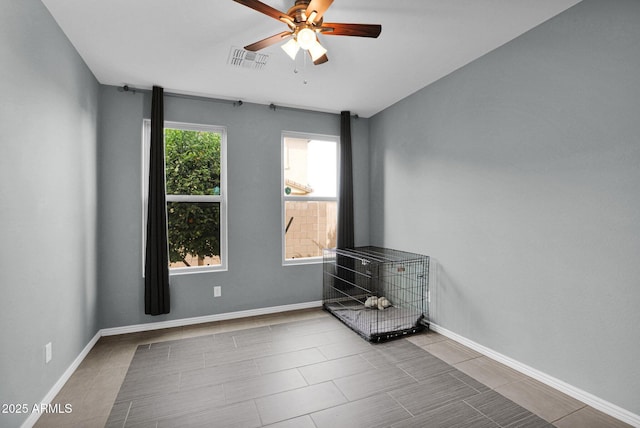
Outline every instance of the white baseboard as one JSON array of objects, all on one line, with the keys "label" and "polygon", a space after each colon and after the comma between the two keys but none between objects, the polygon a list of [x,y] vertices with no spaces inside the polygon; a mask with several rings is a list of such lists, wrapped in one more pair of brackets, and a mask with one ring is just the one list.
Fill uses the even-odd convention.
[{"label": "white baseboard", "polygon": [[[241,311],[175,320],[104,329],[98,331],[43,399],[41,403],[49,405],[94,346],[100,337],[114,335],[146,331],[204,323],[271,314],[304,309],[317,308],[322,306],[322,301],[315,301],[302,303]],[[631,425],[640,427],[640,416],[553,377],[477,343],[433,323],[430,323],[430,329],[470,348],[484,355],[528,376],[552,387],[594,408]],[[32,428],[38,420],[40,413],[31,413],[20,428]]]},{"label": "white baseboard", "polygon": [[263,308],[233,312],[182,319],[141,324],[121,327],[109,328],[100,330],[101,336],[107,336],[154,330],[198,324],[217,321],[221,321],[277,313],[313,308],[317,308],[322,306],[322,300],[302,303],[294,304]]},{"label": "white baseboard", "polygon": [[430,323],[429,328],[433,331],[443,335],[472,349],[519,372],[524,374],[574,398],[598,410],[635,427],[640,427],[640,416],[633,413],[605,400],[556,378],[488,348],[459,335],[436,324]]},{"label": "white baseboard", "polygon": [[[263,315],[313,308],[317,308],[322,306],[322,300],[302,303],[263,308],[197,317],[120,327],[103,329],[99,330],[74,361],[67,369],[51,389],[39,403],[50,404],[93,347],[102,336],[107,336],[176,327],[216,321],[221,321]],[[40,413],[31,413],[21,426],[21,428],[32,428],[40,417]]]},{"label": "white baseboard", "polygon": [[[54,385],[51,389],[38,404],[43,404],[47,405],[51,403],[55,397],[60,391],[68,380],[79,366],[100,338],[100,332],[97,332],[90,341]],[[42,413],[36,412],[32,412],[20,427],[23,428],[29,428],[33,427]]]}]

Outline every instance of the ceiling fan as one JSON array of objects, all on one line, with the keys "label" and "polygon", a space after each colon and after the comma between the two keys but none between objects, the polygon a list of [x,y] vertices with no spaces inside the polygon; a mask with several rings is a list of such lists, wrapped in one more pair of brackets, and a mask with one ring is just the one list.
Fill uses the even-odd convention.
[{"label": "ceiling fan", "polygon": [[327,23],[322,20],[325,12],[333,2],[333,0],[295,0],[295,4],[285,13],[257,0],[233,0],[239,3],[280,21],[286,24],[290,29],[246,46],[245,49],[249,51],[257,51],[292,37],[282,48],[294,60],[300,49],[307,51],[316,65],[328,62],[327,51],[319,42],[317,35],[352,36],[377,38],[381,32],[381,25],[367,24],[333,23]]}]

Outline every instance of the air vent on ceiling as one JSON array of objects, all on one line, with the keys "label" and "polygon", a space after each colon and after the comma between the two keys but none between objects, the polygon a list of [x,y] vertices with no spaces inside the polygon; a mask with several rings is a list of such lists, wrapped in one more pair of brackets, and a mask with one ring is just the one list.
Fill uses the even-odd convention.
[{"label": "air vent on ceiling", "polygon": [[229,55],[228,64],[236,67],[240,67],[252,69],[261,69],[265,67],[269,57],[268,55],[245,50],[240,48],[232,47]]}]

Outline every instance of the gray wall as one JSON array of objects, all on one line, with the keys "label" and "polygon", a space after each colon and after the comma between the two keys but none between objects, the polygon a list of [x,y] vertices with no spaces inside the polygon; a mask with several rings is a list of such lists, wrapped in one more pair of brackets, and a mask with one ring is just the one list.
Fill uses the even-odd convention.
[{"label": "gray wall", "polygon": [[[38,404],[97,332],[96,229],[96,159],[98,107],[98,83],[39,0],[11,0],[0,3],[0,187],[0,336],[0,403]],[[18,426],[27,416],[0,414],[0,426]],[[53,360],[45,366],[44,347],[47,342],[53,342]]]},{"label": "gray wall", "polygon": [[[281,266],[281,134],[282,130],[334,135],[340,135],[340,115],[285,109],[270,110],[267,106],[250,104],[234,107],[232,103],[200,99],[189,99],[165,96],[165,120],[227,126],[228,196],[228,271],[174,276],[170,277],[172,306],[171,314],[153,317],[144,314],[144,288],[141,270],[142,251],[141,194],[141,137],[142,121],[150,109],[150,95],[144,92],[134,94],[122,92],[113,87],[101,87],[101,134],[99,187],[100,201],[99,265],[100,297],[100,326],[104,328],[130,325],[321,300],[322,265]],[[355,211],[357,221],[356,242],[363,245],[368,243],[369,170],[368,165],[368,119],[352,119],[352,128],[354,155]],[[213,285],[222,285],[222,297],[213,299]]]},{"label": "gray wall", "polygon": [[[450,330],[639,414],[640,298],[638,252],[640,133],[640,3],[631,0],[599,1],[586,0],[570,10],[368,120],[353,120],[357,229],[355,242],[379,244],[433,255],[439,268],[431,305],[434,321]],[[172,314],[154,318],[143,314],[141,202],[141,123],[149,109],[149,95],[123,93],[112,87],[100,87],[39,0],[11,0],[0,5],[0,152],[0,288],[3,294],[0,315],[0,403],[38,403],[87,344],[97,329],[320,300],[320,265],[282,267],[280,259],[280,131],[285,130],[338,135],[339,116],[245,104],[241,107],[213,101],[166,98],[166,120],[216,124],[228,127],[229,197],[229,271],[172,277]],[[17,426],[25,416],[0,415],[1,426]],[[44,344],[53,342],[53,362],[44,365]],[[223,296],[213,300],[213,285],[223,286]]]},{"label": "gray wall", "polygon": [[571,9],[371,118],[371,243],[429,254],[437,260],[439,278],[431,296],[434,322],[454,332],[640,415],[640,283],[640,234],[637,227],[640,222],[640,2],[629,0],[604,1],[586,0]]}]

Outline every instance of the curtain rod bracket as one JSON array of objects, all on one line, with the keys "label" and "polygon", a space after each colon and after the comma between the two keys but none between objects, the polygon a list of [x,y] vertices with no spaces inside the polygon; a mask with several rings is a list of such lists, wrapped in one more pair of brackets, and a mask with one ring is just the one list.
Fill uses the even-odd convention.
[{"label": "curtain rod bracket", "polygon": [[137,90],[136,88],[132,88],[128,85],[126,84],[119,88],[120,91],[126,92],[130,92],[134,94],[138,91]]}]

